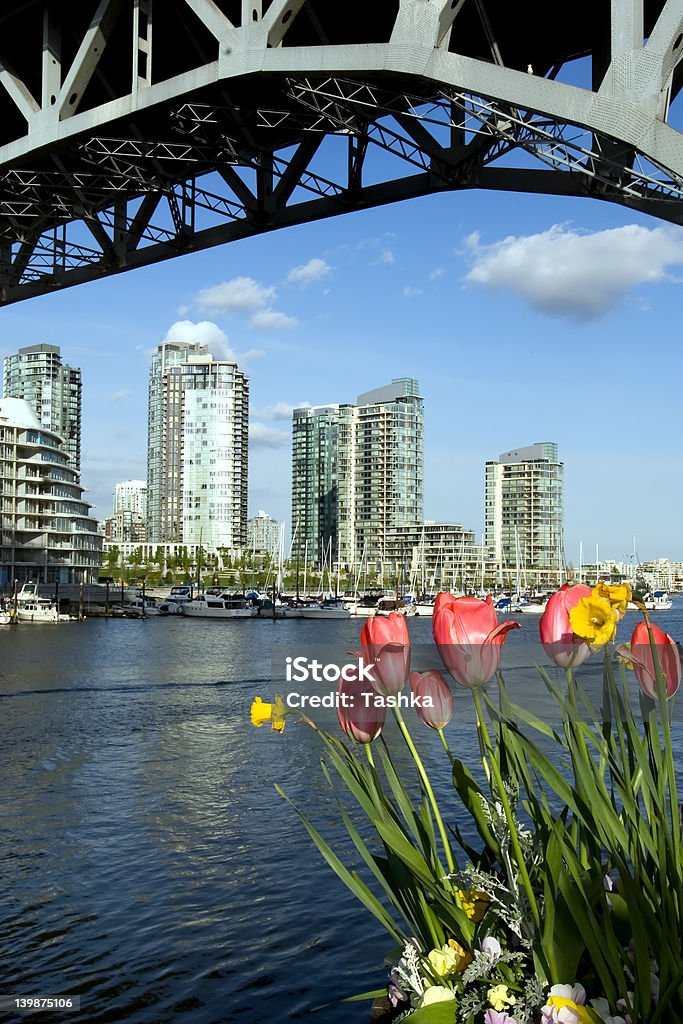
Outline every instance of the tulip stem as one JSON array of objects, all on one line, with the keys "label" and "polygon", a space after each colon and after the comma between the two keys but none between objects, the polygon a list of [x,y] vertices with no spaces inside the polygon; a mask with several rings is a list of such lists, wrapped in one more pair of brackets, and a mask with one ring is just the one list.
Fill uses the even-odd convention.
[{"label": "tulip stem", "polygon": [[485,739],[488,750],[490,764],[510,834],[510,840],[519,872],[530,906],[533,915],[536,928],[540,928],[540,916],[535,896],[519,841],[516,824],[498,762],[495,755],[484,719],[481,698],[479,691],[476,687],[473,691],[477,720],[477,728]]},{"label": "tulip stem", "polygon": [[569,702],[574,712],[578,709],[577,705],[576,690],[573,678],[572,668],[565,668],[565,676],[567,684]]},{"label": "tulip stem", "polygon": [[375,764],[371,748],[371,744],[366,742],[364,745],[365,750],[368,761],[374,772],[375,768]]},{"label": "tulip stem", "polygon": [[449,874],[453,874],[457,868],[445,827],[430,780],[408,730],[407,726],[398,707],[393,707],[397,723],[411,754],[432,809],[441,838],[448,868]]},{"label": "tulip stem", "polygon": [[439,728],[437,731],[440,738],[443,746],[452,766],[454,762],[454,758],[451,752],[446,739],[443,728]]},{"label": "tulip stem", "polygon": [[478,690],[475,688],[473,692],[475,703],[477,737],[480,749],[480,756],[487,784],[491,788],[491,774],[488,762],[488,757],[487,748],[491,747],[486,726],[481,713],[481,705]]}]

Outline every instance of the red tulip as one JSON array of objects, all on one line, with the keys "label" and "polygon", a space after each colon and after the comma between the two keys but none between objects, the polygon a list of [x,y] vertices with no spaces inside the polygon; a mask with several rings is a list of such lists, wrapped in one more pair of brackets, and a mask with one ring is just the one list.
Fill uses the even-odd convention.
[{"label": "red tulip", "polygon": [[367,682],[358,678],[348,679],[341,678],[339,684],[337,698],[337,712],[340,725],[346,735],[358,743],[371,743],[381,732],[386,718],[386,707],[382,701],[380,707],[374,706],[378,695]]},{"label": "red tulip", "polygon": [[405,618],[401,613],[393,612],[386,616],[375,616],[366,620],[361,632],[361,640],[365,653],[366,661],[374,665],[374,684],[376,691],[384,696],[394,696],[401,691],[408,677],[410,665],[410,641]]},{"label": "red tulip", "polygon": [[565,584],[551,596],[539,621],[539,633],[541,642],[547,656],[560,668],[569,669],[579,666],[588,658],[591,652],[590,645],[583,639],[574,635],[570,624],[569,613],[578,603],[580,599],[590,597],[592,592],[590,587],[580,584],[572,586]]},{"label": "red tulip", "polygon": [[439,670],[430,670],[422,673],[416,672],[410,673],[410,681],[412,692],[419,701],[415,708],[417,715],[426,726],[435,730],[441,730],[451,721],[453,713],[453,698],[449,687]]},{"label": "red tulip", "polygon": [[[630,662],[632,666],[641,689],[645,695],[653,699],[658,699],[654,653],[650,640],[647,624],[641,621],[635,627],[632,635],[630,648],[622,647],[618,648],[618,654]],[[681,682],[681,664],[677,644],[671,637],[652,623],[651,628],[658,661],[664,681],[667,699],[672,697],[677,691]]]},{"label": "red tulip", "polygon": [[511,620],[498,624],[491,596],[487,596],[485,601],[472,597],[455,597],[448,593],[440,593],[436,599],[433,615],[433,636],[443,662],[449,672],[458,683],[472,689],[486,684],[499,668],[502,645],[509,630],[519,628],[519,623]]}]

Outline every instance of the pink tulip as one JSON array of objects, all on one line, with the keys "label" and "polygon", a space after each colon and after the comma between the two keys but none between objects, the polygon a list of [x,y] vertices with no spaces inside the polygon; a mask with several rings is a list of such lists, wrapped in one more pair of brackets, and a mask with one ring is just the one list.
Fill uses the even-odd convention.
[{"label": "pink tulip", "polygon": [[539,621],[539,633],[541,642],[546,654],[555,665],[563,669],[570,669],[581,665],[589,656],[591,652],[590,646],[584,639],[574,636],[570,623],[569,614],[582,598],[589,598],[592,592],[589,587],[581,584],[570,586],[565,584],[551,596]]},{"label": "pink tulip", "polygon": [[491,596],[487,596],[486,601],[471,597],[455,597],[448,593],[440,593],[436,599],[433,615],[433,636],[444,665],[456,681],[467,688],[474,689],[486,684],[499,668],[502,645],[511,629],[519,628],[519,623],[511,620],[498,624]]},{"label": "pink tulip", "polygon": [[[657,687],[654,654],[650,641],[647,624],[641,621],[637,623],[632,634],[630,647],[617,647],[617,653],[631,663],[641,689],[645,695],[653,699],[657,699]],[[651,628],[658,661],[664,681],[667,699],[671,697],[677,692],[681,682],[681,664],[677,645],[671,636],[652,624]]]},{"label": "pink tulip", "polygon": [[453,713],[453,698],[449,687],[439,670],[430,670],[422,673],[414,672],[410,673],[410,681],[412,692],[419,701],[415,708],[417,715],[425,725],[434,730],[441,730],[451,721]]},{"label": "pink tulip", "polygon": [[405,618],[401,613],[393,612],[386,616],[375,616],[366,620],[361,632],[361,643],[364,649],[366,662],[374,664],[374,685],[377,692],[384,696],[394,696],[401,691],[408,677],[410,665],[410,641]]},{"label": "pink tulip", "polygon": [[341,678],[338,689],[337,706],[338,719],[343,732],[357,743],[371,743],[381,732],[386,718],[386,708],[383,703],[380,707],[375,706],[377,694],[365,680]]}]

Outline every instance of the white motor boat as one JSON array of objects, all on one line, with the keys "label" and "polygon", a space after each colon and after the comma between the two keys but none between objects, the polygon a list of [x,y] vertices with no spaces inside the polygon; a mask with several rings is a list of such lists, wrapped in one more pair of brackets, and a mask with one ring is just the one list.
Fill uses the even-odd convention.
[{"label": "white motor boat", "polygon": [[144,617],[160,614],[160,608],[155,598],[146,595],[144,599],[140,596],[125,602],[122,607],[124,614],[136,614],[140,617]]},{"label": "white motor boat", "polygon": [[350,614],[354,616],[363,617],[373,617],[377,611],[376,605],[358,603],[349,608]]},{"label": "white motor boat", "polygon": [[[669,597],[668,592],[661,590],[657,590],[644,596],[641,603],[648,611],[655,611],[668,610],[672,608],[673,602]],[[628,609],[639,610],[639,605],[633,602],[629,602]]]},{"label": "white motor boat", "polygon": [[35,623],[54,623],[71,621],[71,617],[67,614],[60,614],[54,599],[39,596],[36,583],[25,583],[16,597],[16,620],[20,623],[26,622]]},{"label": "white motor boat", "polygon": [[256,616],[258,612],[258,607],[250,602],[242,595],[226,594],[207,594],[198,595],[181,605],[181,613],[186,616],[209,618],[235,619],[240,618],[250,618]]},{"label": "white motor boat", "polygon": [[193,586],[189,585],[179,585],[173,586],[169,594],[158,605],[160,615],[180,615],[182,612],[182,606],[193,598]]},{"label": "white motor boat", "polygon": [[540,602],[534,601],[524,602],[520,603],[518,607],[514,610],[519,613],[530,614],[541,614],[545,611],[547,604],[547,600]]}]

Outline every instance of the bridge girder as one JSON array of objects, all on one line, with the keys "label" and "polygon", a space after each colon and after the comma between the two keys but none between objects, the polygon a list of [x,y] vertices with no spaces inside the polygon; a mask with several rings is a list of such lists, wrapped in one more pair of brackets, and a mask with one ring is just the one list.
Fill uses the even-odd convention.
[{"label": "bridge girder", "polygon": [[[0,19],[0,299],[3,304],[270,230],[430,193],[477,188],[593,197],[618,203],[674,223],[683,223],[683,136],[670,121],[682,78],[683,0],[613,0],[603,16],[581,0],[572,5],[570,20],[550,31],[541,0],[513,10],[492,0],[381,0],[374,4],[329,5],[322,0],[167,0],[84,0],[79,4],[25,0],[6,3]],[[570,71],[579,56],[581,78]]]}]

